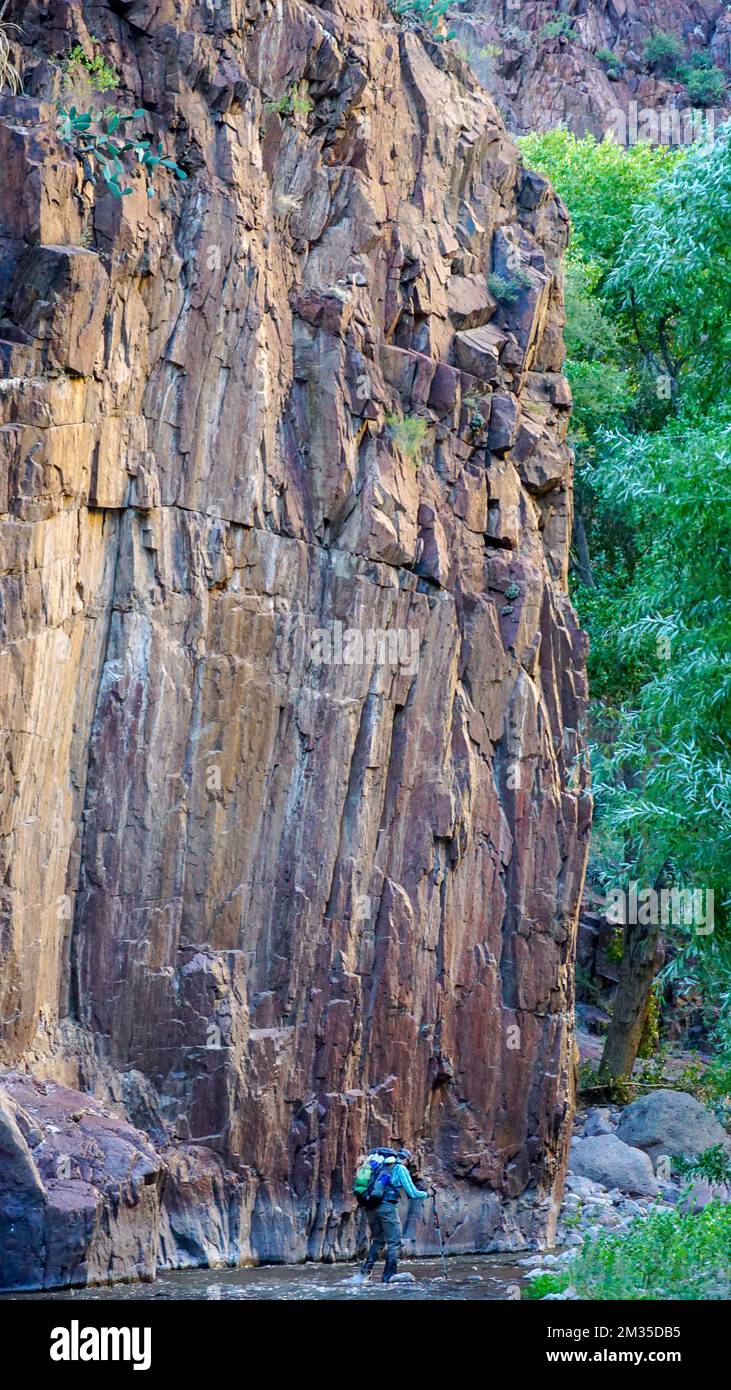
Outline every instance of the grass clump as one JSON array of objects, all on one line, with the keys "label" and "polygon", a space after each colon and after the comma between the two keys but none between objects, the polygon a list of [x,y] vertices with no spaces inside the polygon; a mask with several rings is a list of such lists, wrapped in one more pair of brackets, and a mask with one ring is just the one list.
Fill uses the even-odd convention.
[{"label": "grass clump", "polygon": [[624,63],[612,50],[605,47],[600,47],[595,51],[595,56],[599,62],[601,62],[610,78],[618,79],[624,74]]},{"label": "grass clump", "polygon": [[422,417],[412,415],[402,416],[391,414],[386,417],[386,422],[391,432],[392,439],[397,447],[412,464],[416,468],[420,466],[427,435],[427,423]]},{"label": "grass clump", "polygon": [[22,85],[20,73],[13,60],[12,43],[12,36],[21,34],[20,26],[4,18],[9,0],[5,0],[0,7],[0,91],[6,86],[12,95],[16,95],[21,91]]},{"label": "grass clump", "polygon": [[314,108],[314,104],[310,97],[299,90],[298,85],[294,84],[281,95],[278,99],[270,101],[265,104],[265,109],[270,112],[274,112],[284,119],[291,117],[304,122]]}]

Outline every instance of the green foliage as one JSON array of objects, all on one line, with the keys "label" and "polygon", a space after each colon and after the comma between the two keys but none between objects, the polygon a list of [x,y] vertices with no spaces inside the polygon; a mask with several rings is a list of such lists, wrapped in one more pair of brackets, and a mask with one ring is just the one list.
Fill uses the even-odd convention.
[{"label": "green foliage", "polygon": [[13,96],[21,91],[22,85],[19,70],[13,61],[12,52],[13,35],[20,35],[21,29],[17,24],[4,19],[9,0],[5,0],[0,9],[0,91],[5,85]]},{"label": "green foliage", "polygon": [[706,108],[719,105],[723,102],[726,91],[726,78],[724,72],[720,68],[714,66],[706,68],[698,67],[685,69],[682,75],[685,83],[687,99],[691,104]]},{"label": "green foliage", "polygon": [[165,157],[162,143],[153,152],[151,140],[139,135],[128,138],[125,133],[127,127],[145,119],[148,114],[141,108],[129,114],[119,113],[79,112],[72,106],[68,109],[59,106],[57,129],[60,139],[69,145],[82,163],[86,177],[95,185],[100,178],[115,197],[120,198],[132,192],[132,186],[123,186],[121,181],[136,163],[146,173],[148,196],[153,197],[153,180],[155,172],[159,167],[167,168],[180,179],[186,179],[186,175],[173,160]]},{"label": "green foliage", "polygon": [[88,57],[81,46],[77,44],[72,49],[63,65],[63,92],[75,91],[80,81],[87,83],[91,91],[97,93],[116,90],[119,86],[119,76],[113,65],[101,54],[96,54],[92,57]]},{"label": "green foliage", "polygon": [[516,302],[522,292],[531,286],[532,282],[530,276],[524,271],[518,268],[507,277],[497,272],[493,272],[487,276],[487,285],[490,292],[499,303],[506,305],[510,305]]},{"label": "green foliage", "polygon": [[417,469],[422,460],[422,455],[428,431],[427,422],[421,417],[413,415],[401,416],[390,414],[385,418],[395,444]]},{"label": "green foliage", "polygon": [[275,101],[270,101],[265,104],[265,110],[275,112],[284,118],[292,116],[305,120],[314,107],[313,101],[306,95],[301,93],[296,83],[294,84]]},{"label": "green foliage", "polygon": [[731,1184],[731,1159],[724,1149],[723,1145],[719,1142],[695,1157],[689,1159],[684,1154],[675,1158],[675,1168],[679,1175],[692,1181],[704,1180],[713,1184]]},{"label": "green foliage", "polygon": [[646,1064],[642,1071],[642,1082],[661,1085],[664,1075],[666,1063],[665,1049],[660,1046],[660,987],[656,980],[650,993],[647,1012],[644,1023],[638,1051],[638,1058],[643,1059]]},{"label": "green foliage", "polygon": [[611,50],[605,47],[600,47],[595,52],[595,56],[605,67],[609,76],[617,78],[621,77],[624,71],[625,66],[622,60]]},{"label": "green foliage", "polygon": [[[572,213],[575,237],[566,265],[567,372],[575,396],[571,438],[577,449],[576,500],[591,558],[591,574],[574,583],[575,600],[590,637],[592,758],[596,807],[591,874],[606,889],[635,878],[651,886],[661,872],[678,887],[714,890],[715,926],[709,933],[674,925],[666,975],[702,984],[709,1002],[709,1018],[731,1012],[731,757],[731,568],[728,563],[731,510],[731,157],[728,132],[721,131],[713,146],[698,144],[683,152],[638,145],[629,149],[557,131],[520,140],[525,158],[551,177]],[[731,1038],[719,1035],[719,1046],[731,1057]]]},{"label": "green foliage", "polygon": [[[722,924],[731,888],[731,774],[727,754],[731,699],[731,575],[727,562],[728,526],[728,479],[731,462],[731,407],[713,412],[693,429],[675,419],[653,436],[616,432],[587,467],[596,505],[595,530],[621,516],[631,541],[619,563],[606,557],[596,606],[584,590],[579,600],[595,638],[600,662],[594,664],[595,694],[612,702],[596,712],[595,791],[599,815],[634,843],[632,873],[646,883],[654,882],[664,863],[673,865],[681,882],[715,889],[717,926]],[[722,941],[718,934],[699,936],[690,928],[679,928],[682,951],[674,964],[687,966],[689,953],[709,966],[722,966]]]},{"label": "green foliage", "polygon": [[655,184],[662,173],[677,161],[678,153],[666,147],[654,147],[643,140],[625,150],[612,140],[597,141],[593,135],[578,137],[563,129],[555,129],[548,132],[527,134],[518,140],[526,165],[548,175],[569,209],[573,226],[572,253],[580,253],[589,263],[595,263],[598,274],[596,288],[599,292],[604,276],[613,268],[619,248],[625,236],[632,209]]},{"label": "green foliage", "polygon": [[676,35],[662,31],[656,31],[646,42],[643,55],[646,64],[662,75],[672,76],[676,73],[685,51],[684,44]]},{"label": "green foliage", "polygon": [[728,1050],[728,1036],[724,1037],[724,1025],[727,1033],[730,1026],[727,1013],[722,1021],[717,1039],[722,1049],[718,1056],[705,1063],[697,1056],[688,1063],[684,1069],[676,1078],[675,1084],[677,1089],[689,1092],[714,1112],[719,1121],[731,1132],[731,1050]]},{"label": "green foliage", "polygon": [[[454,0],[389,0],[390,8],[395,17],[411,19],[424,24],[437,31],[441,22],[452,5]],[[453,31],[449,32],[448,38],[454,37]]]},{"label": "green foliage", "polygon": [[665,336],[669,358],[680,389],[693,408],[728,394],[731,352],[731,146],[726,128],[711,147],[698,143],[657,183],[654,196],[634,206],[607,287],[626,316],[634,318],[640,338],[658,345]]},{"label": "green foliage", "polygon": [[578,1090],[580,1095],[592,1104],[609,1103],[625,1106],[635,1099],[637,1091],[630,1081],[611,1081],[601,1072],[598,1065],[585,1061],[580,1063],[578,1075]]},{"label": "green foliage", "polygon": [[543,37],[548,38],[565,38],[572,41],[576,36],[574,31],[572,18],[568,15],[564,13],[557,13],[552,20],[545,23],[541,31]]},{"label": "green foliage", "polygon": [[731,1205],[713,1200],[699,1213],[686,1213],[678,1209],[653,1211],[644,1218],[638,1218],[623,1233],[603,1234],[585,1241],[577,1257],[565,1268],[537,1278],[529,1285],[527,1296],[534,1299],[572,1287],[581,1298],[601,1300],[722,1300],[731,1297]]}]

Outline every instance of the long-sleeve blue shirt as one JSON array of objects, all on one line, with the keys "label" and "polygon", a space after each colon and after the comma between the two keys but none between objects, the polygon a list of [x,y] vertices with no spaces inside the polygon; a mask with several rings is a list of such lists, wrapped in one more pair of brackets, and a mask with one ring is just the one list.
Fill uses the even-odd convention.
[{"label": "long-sleeve blue shirt", "polygon": [[[385,1189],[384,1196],[385,1200],[397,1201],[402,1189],[410,1199],[426,1199],[429,1194],[425,1191],[416,1188],[406,1167],[397,1162],[393,1167],[389,1183]],[[389,1196],[390,1192],[394,1195]]]}]

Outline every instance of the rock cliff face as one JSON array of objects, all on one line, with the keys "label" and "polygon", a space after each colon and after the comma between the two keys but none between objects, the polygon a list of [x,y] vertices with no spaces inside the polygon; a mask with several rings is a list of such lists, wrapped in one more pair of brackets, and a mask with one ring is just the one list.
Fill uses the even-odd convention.
[{"label": "rock cliff face", "polygon": [[[349,1186],[363,1145],[403,1137],[444,1195],[449,1250],[511,1247],[550,1236],[566,1157],[572,1107],[572,965],[590,809],[583,762],[584,643],[565,591],[572,497],[559,264],[568,222],[548,183],[524,169],[496,111],[448,46],[397,28],[382,0],[77,3],[23,4],[25,97],[0,97],[0,391],[1,985],[5,1098],[0,1109],[6,1285],[79,1282],[206,1260],[340,1258],[355,1252],[359,1226]],[[187,183],[160,172],[150,200],[139,177],[121,201],[90,186],[75,152],[54,133],[59,63],[75,43],[106,54],[122,76],[123,107],[145,106],[147,128],[186,169]],[[406,1233],[413,1250],[434,1248],[429,1222],[414,1215]],[[512,303],[487,289],[490,271],[512,282]]]},{"label": "rock cliff face", "polygon": [[[731,77],[731,14],[723,0],[560,0],[465,0],[450,19],[469,55],[472,66],[497,103],[510,129],[518,133],[564,126],[579,134],[590,132],[600,138],[610,131],[625,144],[625,129],[633,142],[631,105],[635,102],[641,138],[677,143],[692,139],[693,126],[673,125],[672,110],[680,112],[694,106],[681,82],[650,68],[644,58],[645,44],[657,32],[674,35],[689,54],[703,52],[725,73]],[[712,115],[716,126],[729,116],[728,96]],[[656,129],[638,113],[655,112],[668,123]],[[553,33],[549,26],[562,18],[566,33]]]}]

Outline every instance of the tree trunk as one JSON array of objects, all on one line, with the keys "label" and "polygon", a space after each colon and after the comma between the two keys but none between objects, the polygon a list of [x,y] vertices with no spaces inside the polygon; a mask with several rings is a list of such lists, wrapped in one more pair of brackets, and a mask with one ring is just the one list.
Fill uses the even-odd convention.
[{"label": "tree trunk", "polygon": [[655,973],[655,961],[659,930],[658,924],[645,925],[628,923],[625,927],[624,949],[619,968],[618,984],[600,1068],[600,1075],[612,1081],[626,1080],[630,1077],[636,1058],[648,1005],[649,996]]},{"label": "tree trunk", "polygon": [[577,505],[574,516],[574,534],[576,545],[578,570],[581,581],[586,587],[595,588],[587,535],[583,518]]},{"label": "tree trunk", "polygon": [[[660,923],[638,923],[625,924],[623,952],[619,967],[617,988],[600,1068],[600,1077],[613,1081],[627,1080],[631,1075],[638,1051],[649,1004],[650,993],[661,956]],[[666,869],[664,865],[655,886],[656,892],[664,882]]]}]

